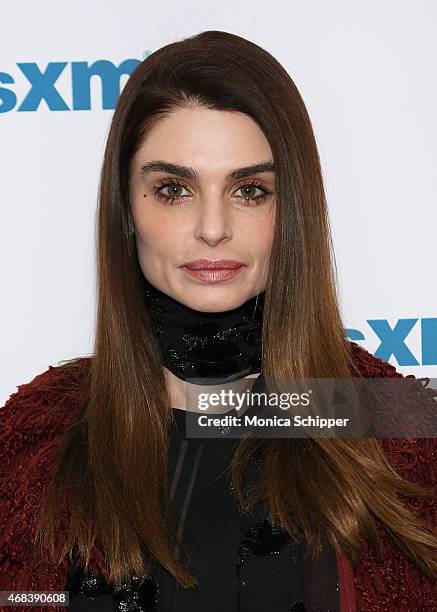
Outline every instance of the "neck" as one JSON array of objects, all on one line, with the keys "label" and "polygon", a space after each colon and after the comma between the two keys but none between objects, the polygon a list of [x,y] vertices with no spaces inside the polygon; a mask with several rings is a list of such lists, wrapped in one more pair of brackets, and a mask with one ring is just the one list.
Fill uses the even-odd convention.
[{"label": "neck", "polygon": [[159,290],[146,280],[145,289],[145,304],[149,314],[152,327],[159,344],[163,367],[168,371],[167,376],[171,387],[178,396],[178,404],[186,392],[186,382],[203,385],[232,382],[261,372],[261,354],[263,308],[265,292],[260,293],[248,300],[239,307],[225,312],[202,312],[192,309]]},{"label": "neck", "polygon": [[[165,366],[163,369],[166,380],[166,385],[170,396],[171,406],[173,408],[177,408],[183,410],[190,410],[187,406],[187,387],[188,383],[186,381],[179,378],[168,369]],[[259,374],[254,373],[244,377],[245,378],[258,378]]]}]

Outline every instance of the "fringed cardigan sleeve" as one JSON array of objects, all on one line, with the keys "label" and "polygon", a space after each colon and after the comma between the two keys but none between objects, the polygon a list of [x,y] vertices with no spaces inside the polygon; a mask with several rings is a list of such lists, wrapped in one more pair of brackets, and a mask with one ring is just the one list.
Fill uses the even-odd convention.
[{"label": "fringed cardigan sleeve", "polygon": [[[384,544],[384,558],[382,563],[378,563],[374,553],[367,541],[363,541],[362,560],[359,566],[355,569],[353,581],[358,612],[378,612],[385,611],[414,612],[418,611],[437,612],[437,583],[424,576],[410,560],[406,558],[384,529],[380,528],[379,532]],[[400,476],[409,481],[427,488],[433,495],[428,498],[421,498],[402,499],[408,508],[434,530],[436,537],[435,552],[437,556],[437,438],[388,438],[379,438],[383,449],[391,465]],[[434,413],[437,420],[437,389],[428,387],[429,379],[425,377],[425,385],[412,374],[405,376],[398,372],[394,366],[376,357],[355,343],[351,342],[354,359],[363,376],[371,378],[396,378],[403,379],[402,387],[405,394],[405,405],[412,408],[419,416],[422,405],[427,418]]]},{"label": "fringed cardigan sleeve", "polygon": [[[33,556],[33,544],[35,533],[35,520],[43,491],[49,480],[63,433],[70,423],[86,389],[81,384],[81,377],[75,376],[82,368],[70,368],[63,365],[50,368],[37,376],[31,382],[20,385],[0,410],[0,483],[1,493],[0,516],[0,590],[27,591],[63,591],[67,578],[68,558],[57,567],[45,561],[39,562]],[[89,568],[93,571],[106,571],[102,554],[96,548]],[[66,507],[61,507],[56,545],[61,544],[67,518]],[[79,363],[86,369],[88,358],[82,358]],[[28,607],[17,606],[12,609],[27,611]],[[50,610],[64,610],[69,608],[53,606]],[[47,607],[32,607],[33,610],[45,610]]]}]

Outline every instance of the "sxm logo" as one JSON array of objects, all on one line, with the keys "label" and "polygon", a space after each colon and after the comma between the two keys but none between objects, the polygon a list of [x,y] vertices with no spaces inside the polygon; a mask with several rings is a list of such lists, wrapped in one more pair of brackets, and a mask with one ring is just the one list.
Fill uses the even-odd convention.
[{"label": "sxm logo", "polygon": [[[24,62],[16,64],[21,74],[30,85],[27,94],[17,107],[18,101],[14,88],[16,81],[13,75],[5,72],[0,72],[0,114],[15,110],[19,112],[34,112],[38,110],[43,99],[50,111],[76,111],[91,110],[91,98],[90,85],[91,77],[96,76],[100,77],[102,92],[102,108],[114,110],[120,93],[120,79],[122,75],[130,75],[141,61],[136,59],[127,59],[121,62],[118,66],[108,60],[100,59],[91,64],[85,61],[65,62],[49,62],[45,70],[41,70],[37,64]],[[57,89],[55,84],[67,68],[70,72],[71,93],[70,94],[71,102],[69,105]],[[151,51],[144,51],[143,58],[150,55]]]},{"label": "sxm logo", "polygon": [[[399,319],[393,330],[386,319],[380,319],[366,320],[369,325],[379,338],[380,344],[377,349],[373,354],[387,362],[393,354],[399,366],[437,365],[437,318],[420,318],[421,347],[422,347],[421,363],[406,345],[405,340],[419,319]],[[365,340],[365,334],[356,329],[348,328],[344,330],[348,339],[354,341],[361,340]]]}]

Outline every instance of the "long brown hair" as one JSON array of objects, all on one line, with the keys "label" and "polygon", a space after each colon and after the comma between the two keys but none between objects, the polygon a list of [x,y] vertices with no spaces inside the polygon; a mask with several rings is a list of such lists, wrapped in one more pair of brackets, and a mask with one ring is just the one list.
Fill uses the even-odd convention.
[{"label": "long brown hair", "polygon": [[[140,541],[144,543],[150,558],[158,561],[185,587],[196,585],[197,578],[177,559],[178,544],[171,517],[166,457],[171,419],[171,404],[158,347],[144,301],[144,278],[138,262],[129,201],[129,163],[153,124],[173,111],[188,105],[246,113],[261,127],[271,147],[276,173],[276,223],[264,309],[262,350],[263,372],[267,379],[318,378],[348,378],[351,374],[351,350],[344,333],[336,292],[335,265],[319,156],[311,123],[298,89],[284,68],[267,51],[242,37],[221,31],[207,31],[165,46],[152,54],[135,68],[120,95],[109,130],[100,179],[97,248],[98,301],[94,352],[89,364],[89,393],[64,438],[42,507],[38,541],[42,549],[53,540],[57,506],[64,480],[70,485],[72,519],[61,557],[76,544],[87,563],[97,536],[103,545],[113,581],[120,583],[132,573],[145,576],[149,569],[141,554]],[[345,553],[354,564],[358,559],[363,537],[378,545],[377,523],[378,519],[410,558],[428,575],[434,574],[437,564],[431,548],[435,543],[435,535],[402,504],[398,495],[430,495],[427,491],[401,478],[389,464],[377,439],[240,439],[231,466],[231,478],[243,511],[251,507],[257,497],[267,501],[271,518],[278,519],[290,534],[295,533],[294,512],[300,520],[310,550],[317,554],[323,537],[329,538],[337,552]],[[258,487],[248,499],[240,483],[245,465],[256,451],[265,457]]]}]

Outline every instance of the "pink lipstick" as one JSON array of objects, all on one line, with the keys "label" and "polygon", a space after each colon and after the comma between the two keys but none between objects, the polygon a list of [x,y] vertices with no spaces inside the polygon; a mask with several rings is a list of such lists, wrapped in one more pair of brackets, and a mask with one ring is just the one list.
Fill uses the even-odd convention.
[{"label": "pink lipstick", "polygon": [[201,280],[209,282],[218,282],[228,280],[238,275],[245,265],[241,262],[227,259],[215,260],[200,259],[187,262],[182,266],[190,275]]}]

